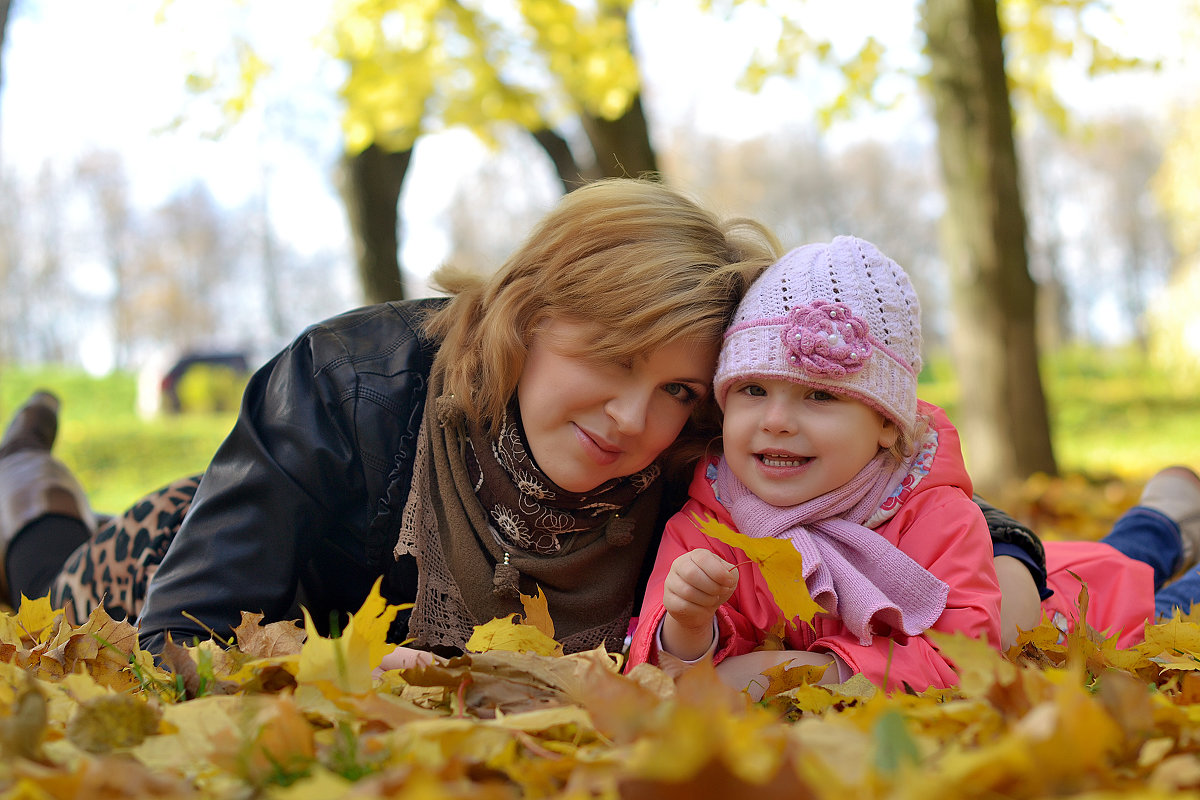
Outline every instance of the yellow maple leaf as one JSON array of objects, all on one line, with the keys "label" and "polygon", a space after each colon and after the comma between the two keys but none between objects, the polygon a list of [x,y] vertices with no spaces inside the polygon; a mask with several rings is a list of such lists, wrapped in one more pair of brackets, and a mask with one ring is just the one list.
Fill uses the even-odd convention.
[{"label": "yellow maple leaf", "polygon": [[341,637],[334,639],[322,637],[316,629],[307,610],[304,614],[307,639],[300,651],[297,682],[315,684],[324,692],[329,688],[349,694],[363,694],[373,686],[372,672],[380,663],[384,655],[394,648],[386,642],[387,632],[400,607],[389,605],[379,592],[381,579],[377,579],[364,603],[351,619]]},{"label": "yellow maple leaf", "polygon": [[735,531],[716,520],[695,515],[694,519],[701,532],[730,546],[742,550],[758,567],[785,619],[790,620],[798,618],[807,623],[824,609],[813,600],[803,577],[802,556],[789,541],[772,538],[753,538]]},{"label": "yellow maple leaf", "polygon": [[53,623],[55,617],[63,613],[61,609],[53,609],[48,595],[35,600],[28,599],[22,595],[21,601],[15,621],[18,626],[30,635],[34,636],[50,627]]},{"label": "yellow maple leaf", "polygon": [[785,661],[763,670],[761,674],[768,680],[768,685],[764,693],[764,698],[788,691],[797,687],[818,683],[827,670],[829,665],[806,665],[790,666],[791,662]]},{"label": "yellow maple leaf", "polygon": [[1155,625],[1147,625],[1145,629],[1145,640],[1134,649],[1156,661],[1180,661],[1181,665],[1174,665],[1176,669],[1183,668],[1182,664],[1195,661],[1190,654],[1200,653],[1200,625],[1184,621],[1178,614],[1166,622]]},{"label": "yellow maple leaf", "polygon": [[20,646],[23,639],[28,638],[38,642],[50,635],[55,617],[62,614],[62,610],[55,610],[51,608],[48,596],[37,600],[30,600],[23,596],[17,613],[0,613],[0,642]]},{"label": "yellow maple leaf", "polygon": [[533,625],[528,625],[515,621],[518,615],[514,613],[502,618],[496,618],[483,625],[476,626],[472,635],[466,644],[467,651],[480,653],[495,650],[530,653],[548,656],[562,655],[563,651],[560,644]]}]

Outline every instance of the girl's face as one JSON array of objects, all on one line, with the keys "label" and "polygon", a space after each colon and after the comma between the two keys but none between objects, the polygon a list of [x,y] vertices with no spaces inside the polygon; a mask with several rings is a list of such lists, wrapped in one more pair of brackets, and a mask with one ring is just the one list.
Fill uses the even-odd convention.
[{"label": "girl's face", "polygon": [[587,492],[614,478],[627,476],[646,468],[677,438],[697,402],[708,392],[717,356],[717,344],[679,340],[625,363],[606,362],[590,354],[589,344],[601,333],[598,325],[553,317],[535,330],[516,391],[526,439],[535,462],[550,480],[566,491]]},{"label": "girl's face", "polygon": [[779,379],[751,379],[733,384],[727,397],[723,423],[723,450],[732,473],[759,498],[776,507],[795,506],[847,484],[881,449],[893,446],[899,433],[894,423],[857,399],[835,395],[827,391]]}]

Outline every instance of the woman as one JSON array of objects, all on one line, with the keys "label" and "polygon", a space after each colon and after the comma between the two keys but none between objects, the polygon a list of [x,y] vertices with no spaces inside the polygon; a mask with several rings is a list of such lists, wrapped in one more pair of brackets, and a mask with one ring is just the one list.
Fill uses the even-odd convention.
[{"label": "woman", "polygon": [[[708,386],[722,332],[747,283],[778,254],[773,235],[750,221],[723,222],[660,183],[612,179],[585,186],[564,197],[493,277],[485,279],[445,271],[438,277],[453,299],[390,303],[351,311],[311,328],[251,378],[237,421],[189,500],[192,483],[170,487],[81,543],[68,537],[51,549],[35,532],[49,514],[79,520],[86,512],[68,472],[49,468],[60,503],[5,501],[22,473],[0,467],[0,548],[8,546],[7,575],[13,595],[41,596],[28,575],[51,575],[53,604],[73,603],[78,618],[103,599],[110,614],[138,616],[142,647],[158,652],[169,635],[177,642],[228,634],[243,610],[263,613],[266,621],[298,618],[302,605],[325,632],[358,608],[377,578],[388,601],[416,605],[392,627],[391,642],[412,638],[420,649],[451,652],[462,648],[474,625],[521,609],[518,593],[545,592],[559,639],[568,652],[624,642],[641,575],[651,562],[663,521],[679,506],[668,478],[711,433],[700,422],[712,413]],[[15,438],[46,444],[46,400],[28,408],[36,433]],[[22,449],[50,464],[49,447]]]}]

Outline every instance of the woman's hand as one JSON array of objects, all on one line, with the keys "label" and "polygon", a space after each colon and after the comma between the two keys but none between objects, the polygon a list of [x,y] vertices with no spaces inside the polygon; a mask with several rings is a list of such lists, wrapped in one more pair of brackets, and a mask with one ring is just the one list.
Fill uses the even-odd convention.
[{"label": "woman's hand", "polygon": [[1041,609],[1039,593],[1031,573],[1023,562],[1010,556],[995,556],[994,563],[1001,593],[1001,647],[1006,652],[1016,641],[1020,630],[1031,630],[1041,623]]},{"label": "woman's hand", "polygon": [[663,605],[667,613],[663,623],[661,638],[663,650],[685,661],[694,660],[704,655],[713,643],[713,620],[718,608],[731,597],[738,583],[737,569],[712,551],[697,549],[681,555],[673,562],[663,587]]},{"label": "woman's hand", "polygon": [[774,651],[756,651],[742,655],[725,658],[716,668],[717,673],[723,682],[736,689],[744,690],[756,701],[761,699],[768,685],[768,680],[763,676],[762,672],[784,663],[790,667],[805,665],[819,666],[829,665],[818,683],[823,684],[837,683],[839,679],[839,671],[831,654],[791,650]]},{"label": "woman's hand", "polygon": [[379,678],[385,671],[431,665],[439,660],[432,653],[403,646],[397,646],[389,653],[383,656],[380,664],[373,672],[373,677]]}]

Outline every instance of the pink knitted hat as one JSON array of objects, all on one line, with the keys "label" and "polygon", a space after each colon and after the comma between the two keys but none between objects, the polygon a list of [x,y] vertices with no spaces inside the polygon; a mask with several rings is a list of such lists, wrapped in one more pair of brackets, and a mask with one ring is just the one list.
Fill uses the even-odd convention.
[{"label": "pink knitted hat", "polygon": [[904,270],[870,243],[851,236],[839,236],[829,243],[809,244],[790,251],[763,273],[750,288],[727,331],[714,378],[715,396],[722,410],[733,381],[765,377],[790,380],[858,399],[898,424],[903,432],[911,435],[917,422],[917,375],[922,367],[919,301]]}]

